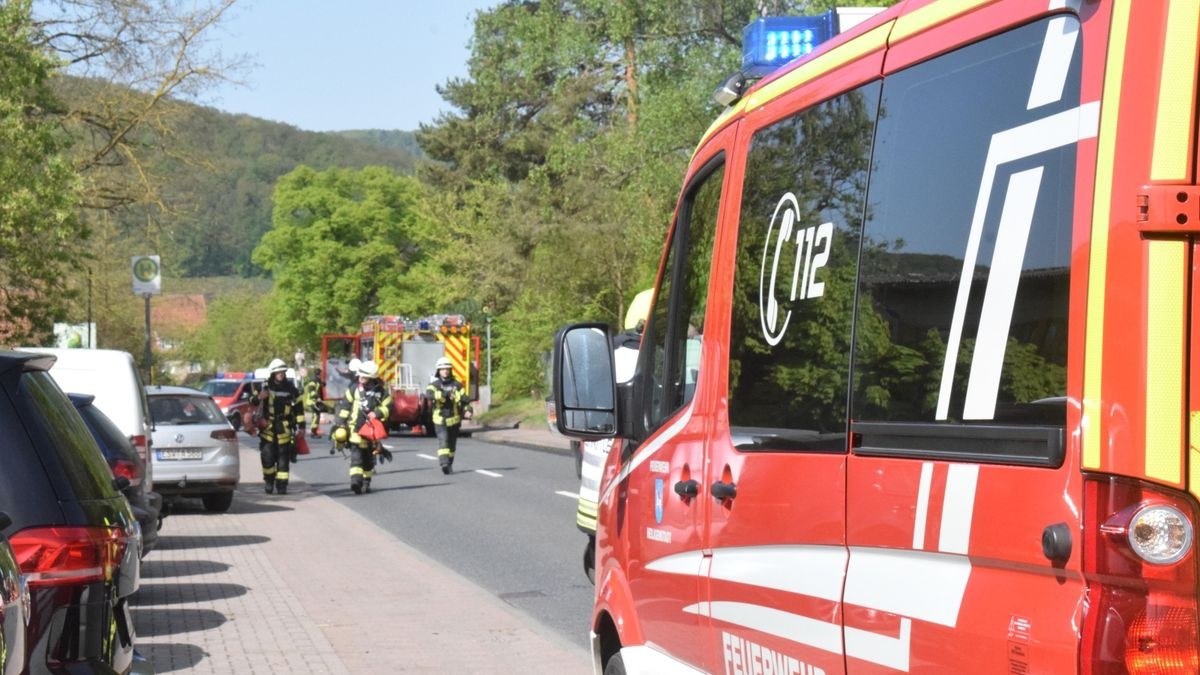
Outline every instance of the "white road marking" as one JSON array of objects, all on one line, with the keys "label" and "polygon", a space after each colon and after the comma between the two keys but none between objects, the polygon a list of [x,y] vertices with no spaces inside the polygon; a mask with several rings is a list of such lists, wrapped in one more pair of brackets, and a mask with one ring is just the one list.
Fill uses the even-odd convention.
[{"label": "white road marking", "polygon": [[437,461],[437,457],[421,453],[417,453],[416,456],[422,458],[434,461]]},{"label": "white road marking", "polygon": [[573,499],[578,499],[578,494],[566,491],[559,490],[554,493],[559,495]]},{"label": "white road marking", "polygon": [[478,469],[474,472],[484,475],[495,478],[499,478],[503,476],[498,473],[486,470]]}]

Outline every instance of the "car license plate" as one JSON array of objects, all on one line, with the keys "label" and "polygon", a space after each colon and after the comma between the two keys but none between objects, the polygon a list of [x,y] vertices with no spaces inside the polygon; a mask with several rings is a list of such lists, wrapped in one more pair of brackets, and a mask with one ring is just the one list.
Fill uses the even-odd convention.
[{"label": "car license plate", "polygon": [[200,449],[163,449],[157,451],[157,457],[161,460],[197,460],[202,459],[203,454]]}]

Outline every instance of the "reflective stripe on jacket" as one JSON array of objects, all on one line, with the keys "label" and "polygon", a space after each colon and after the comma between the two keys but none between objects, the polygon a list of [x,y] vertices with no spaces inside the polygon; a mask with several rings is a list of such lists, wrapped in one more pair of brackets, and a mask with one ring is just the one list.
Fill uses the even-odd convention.
[{"label": "reflective stripe on jacket", "polygon": [[259,432],[260,438],[265,441],[281,444],[291,443],[293,439],[293,431],[304,425],[304,412],[300,395],[292,383],[286,380],[276,386],[272,381],[263,386],[269,397],[260,401],[260,413],[267,426]]},{"label": "reflective stripe on jacket", "polygon": [[359,428],[367,421],[369,412],[374,412],[377,418],[382,422],[388,419],[391,407],[392,398],[377,380],[365,388],[360,385],[356,385],[347,390],[344,400],[346,404],[339,407],[337,424],[347,426],[350,434],[349,442],[361,446],[365,441],[358,433]]},{"label": "reflective stripe on jacket", "polygon": [[426,395],[433,403],[433,423],[437,425],[454,426],[460,424],[462,420],[462,413],[469,403],[466,390],[458,381],[452,377],[446,380],[436,378],[427,386]]}]

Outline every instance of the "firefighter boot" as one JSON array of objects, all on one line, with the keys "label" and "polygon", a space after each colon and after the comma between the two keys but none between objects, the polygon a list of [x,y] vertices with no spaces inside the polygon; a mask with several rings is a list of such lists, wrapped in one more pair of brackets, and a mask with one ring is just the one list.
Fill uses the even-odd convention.
[{"label": "firefighter boot", "polygon": [[365,478],[363,482],[363,490],[364,494],[369,494],[371,491],[371,478]]},{"label": "firefighter boot", "polygon": [[351,482],[350,487],[353,493],[357,495],[362,493],[363,483],[363,479],[360,474],[356,474],[351,476]]},{"label": "firefighter boot", "polygon": [[264,479],[265,494],[273,494],[275,490],[275,481],[274,477],[268,477]]},{"label": "firefighter boot", "polygon": [[288,481],[284,480],[276,481],[276,490],[277,494],[282,495],[287,495]]}]

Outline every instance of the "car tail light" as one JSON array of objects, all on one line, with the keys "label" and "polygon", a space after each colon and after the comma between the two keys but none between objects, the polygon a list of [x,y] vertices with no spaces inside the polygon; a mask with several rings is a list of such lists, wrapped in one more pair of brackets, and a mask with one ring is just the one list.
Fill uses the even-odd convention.
[{"label": "car tail light", "polygon": [[121,528],[101,527],[42,527],[23,530],[9,539],[21,569],[31,587],[69,585],[112,580],[128,543],[128,535]]},{"label": "car tail light", "polygon": [[150,461],[148,453],[148,437],[145,435],[134,435],[129,437],[132,444],[133,444],[144,463],[148,463]]},{"label": "car tail light", "polygon": [[131,485],[135,486],[141,483],[142,479],[142,472],[139,463],[124,459],[117,459],[109,462],[112,473],[115,478],[123,477],[128,479]]},{"label": "car tail light", "polygon": [[1200,628],[1198,620],[1197,581],[1200,577],[1193,529],[1199,518],[1196,504],[1188,495],[1140,481],[1113,477],[1088,475],[1085,480],[1082,564],[1087,586],[1087,601],[1083,622],[1081,671],[1088,674],[1179,675],[1200,673]]},{"label": "car tail light", "polygon": [[237,442],[237,433],[232,429],[219,429],[211,432],[210,436],[214,439],[229,442]]}]

